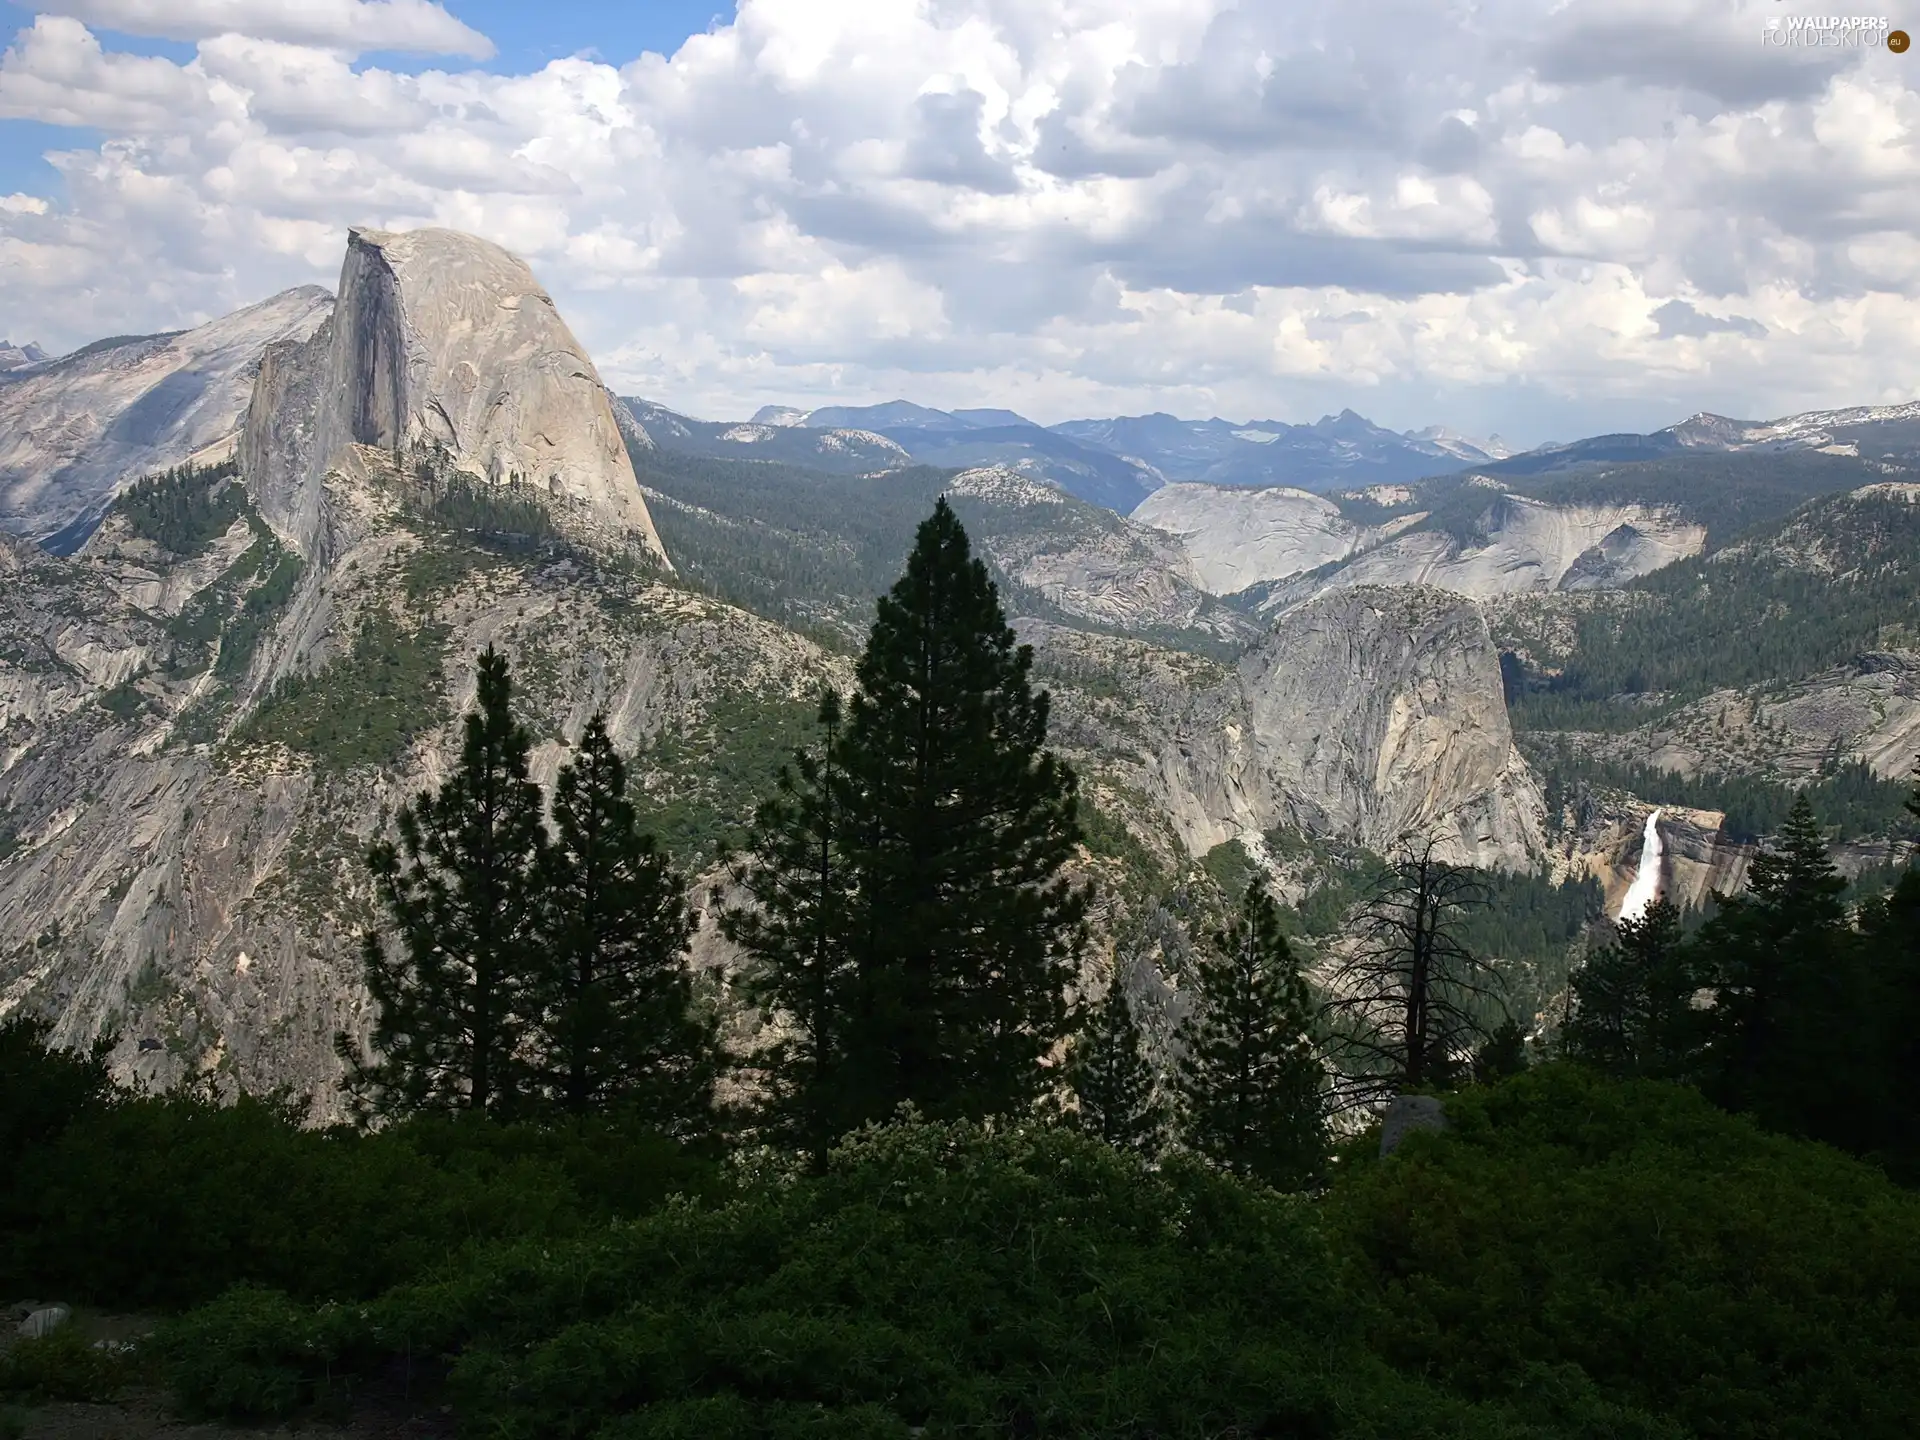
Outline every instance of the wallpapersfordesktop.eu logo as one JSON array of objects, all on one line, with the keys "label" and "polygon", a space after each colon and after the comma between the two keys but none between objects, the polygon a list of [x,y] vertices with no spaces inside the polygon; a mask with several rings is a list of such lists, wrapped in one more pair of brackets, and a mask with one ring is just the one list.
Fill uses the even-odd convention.
[{"label": "wallpapersfordesktop.eu logo", "polygon": [[1762,33],[1763,44],[1776,47],[1863,48],[1886,48],[1900,54],[1909,47],[1906,31],[1893,29],[1890,18],[1882,16],[1820,16],[1786,15],[1767,18]]}]

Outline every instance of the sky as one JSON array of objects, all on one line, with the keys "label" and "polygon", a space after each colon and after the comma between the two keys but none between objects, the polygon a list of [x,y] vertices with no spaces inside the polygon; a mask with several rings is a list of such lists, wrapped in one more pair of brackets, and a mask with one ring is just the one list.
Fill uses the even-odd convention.
[{"label": "sky", "polygon": [[100,336],[189,327],[297,284],[335,284],[348,227],[453,226],[491,239],[527,259],[614,389],[709,418],[743,417],[764,404],[856,404],[901,397],[940,407],[1006,406],[1041,421],[1149,412],[1302,422],[1349,407],[1398,430],[1438,424],[1519,444],[1668,424],[1701,409],[1747,418],[1920,396],[1920,51],[1777,43],[1794,18],[1823,9],[1776,0],[994,0],[543,0],[0,0],[0,338],[65,351]]}]

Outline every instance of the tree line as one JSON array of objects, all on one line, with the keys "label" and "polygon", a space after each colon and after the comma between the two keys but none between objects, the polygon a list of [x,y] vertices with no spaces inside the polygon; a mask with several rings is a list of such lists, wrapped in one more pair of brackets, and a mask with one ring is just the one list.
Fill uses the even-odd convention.
[{"label": "tree line", "polygon": [[1613,1075],[1692,1083],[1728,1109],[1751,1114],[1770,1128],[1875,1157],[1898,1177],[1920,1179],[1920,1128],[1907,1101],[1920,1077],[1920,872],[1908,868],[1890,893],[1850,906],[1814,807],[1801,795],[1773,847],[1754,857],[1743,893],[1720,896],[1704,924],[1686,934],[1677,908],[1660,899],[1640,917],[1617,922],[1614,938],[1574,973],[1564,1034],[1567,1053]]},{"label": "tree line", "polygon": [[[365,937],[366,982],[378,1009],[368,1055],[341,1041],[354,1100],[367,1117],[465,1108],[495,1115],[633,1110],[680,1135],[731,1123],[804,1155],[818,1171],[842,1136],[908,1108],[936,1122],[1053,1112],[1113,1145],[1151,1157],[1174,1145],[1236,1174],[1296,1188],[1322,1175],[1338,1109],[1511,1073],[1551,1046],[1519,1023],[1473,941],[1492,892],[1478,873],[1444,861],[1432,837],[1409,836],[1375,873],[1317,996],[1257,875],[1197,947],[1166,1067],[1152,1063],[1123,973],[1099,995],[1075,997],[1093,891],[1071,877],[1084,834],[1075,772],[1047,747],[1049,704],[958,519],[943,498],[920,528],[903,576],[879,602],[851,694],[822,691],[811,738],[779,771],[711,899],[719,930],[745,956],[736,983],[768,1027],[763,1043],[741,1060],[724,1057],[714,1016],[697,1003],[684,956],[694,927],[686,882],[640,826],[603,716],[592,717],[548,802],[528,776],[529,735],[514,719],[506,660],[484,653],[459,767],[442,786],[411,801],[369,859],[386,919]],[[1576,978],[1559,1037],[1567,1052],[1602,1068],[1685,1079],[1790,1131],[1872,1150],[1890,1074],[1911,1075],[1920,1017],[1920,960],[1889,958],[1920,887],[1912,877],[1871,915],[1847,910],[1804,797],[1774,854],[1756,861],[1750,895],[1725,899],[1697,937],[1682,942],[1670,908],[1624,926]],[[744,1069],[737,1107],[714,1107],[717,1076]],[[1849,1051],[1849,1035],[1887,1036]]]}]

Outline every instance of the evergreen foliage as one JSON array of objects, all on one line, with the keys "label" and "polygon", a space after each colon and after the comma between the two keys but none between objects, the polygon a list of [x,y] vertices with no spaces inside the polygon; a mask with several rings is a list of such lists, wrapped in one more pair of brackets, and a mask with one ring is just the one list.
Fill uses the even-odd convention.
[{"label": "evergreen foliage", "polygon": [[1325,1074],[1313,1037],[1315,1018],[1307,986],[1280,925],[1278,909],[1260,879],[1250,880],[1231,919],[1196,956],[1199,999],[1176,1033],[1181,1052],[1175,1077],[1182,1139],[1195,1152],[1232,1173],[1284,1188],[1298,1188],[1318,1176],[1326,1155]]},{"label": "evergreen foliage", "polygon": [[1511,702],[1517,728],[1574,728],[1614,696],[1652,694],[1687,700],[1716,689],[1774,686],[1852,661],[1920,631],[1920,510],[1888,496],[1839,494],[1812,501],[1786,519],[1759,528],[1714,555],[1677,562],[1632,583],[1629,592],[1649,597],[1646,604],[1584,612],[1577,620],[1577,639],[1557,676],[1530,676]]},{"label": "evergreen foliage", "polygon": [[47,1048],[45,1024],[12,1017],[0,1026],[0,1294],[49,1296],[105,1310],[169,1310],[205,1303],[238,1282],[268,1285],[306,1302],[364,1300],[454,1260],[476,1244],[518,1236],[559,1237],[653,1209],[671,1192],[704,1193],[722,1188],[711,1159],[663,1137],[635,1115],[502,1126],[470,1116],[423,1116],[370,1131],[310,1128],[303,1108],[274,1097],[215,1097],[209,1085],[145,1094],[113,1085],[104,1044],[89,1052]]},{"label": "evergreen foliage", "polygon": [[[1920,1406],[1920,1259],[1911,1240],[1920,1222],[1920,1197],[1827,1148],[1762,1133],[1747,1120],[1718,1112],[1691,1089],[1648,1081],[1616,1082],[1570,1065],[1546,1064],[1493,1088],[1450,1096],[1445,1137],[1417,1136],[1384,1162],[1355,1151],[1321,1206],[1326,1225],[1363,1258],[1354,1282],[1378,1301],[1368,1325],[1371,1344],[1398,1367],[1467,1399],[1535,1406],[1546,1433],[1600,1440],[1630,1435],[1749,1440],[1891,1440],[1908,1435]],[[1621,1407],[1611,1422],[1553,1410],[1584,1395]]]},{"label": "evergreen foliage", "polygon": [[370,1304],[310,1307],[253,1288],[171,1325],[159,1349],[181,1402],[199,1408],[279,1413],[314,1398],[336,1401],[410,1357],[417,1373],[451,1362],[445,1394],[463,1431],[505,1437],[852,1435],[1277,1436],[1346,1440],[1905,1440],[1920,1402],[1920,1262],[1912,1245],[1920,1199],[1826,1148],[1766,1135],[1681,1088],[1548,1066],[1450,1100],[1451,1131],[1414,1139],[1384,1162],[1356,1145],[1312,1205],[1177,1159],[1154,1171],[1107,1146],[1052,1128],[895,1123],[858,1133],[818,1178],[751,1170],[723,1203],[671,1205],[625,1225],[481,1249]]},{"label": "evergreen foliage", "polygon": [[710,1112],[717,1051],[714,1021],[693,1016],[690,976],[681,958],[694,928],[682,878],[671,869],[653,837],[640,833],[627,790],[627,771],[608,734],[603,713],[594,714],[584,729],[574,757],[558,774],[552,802],[554,841],[543,850],[533,993],[537,1007],[538,1086],[549,1101],[575,1116],[630,1106],[667,1134],[687,1133],[701,1128]]},{"label": "evergreen foliage", "polygon": [[1679,912],[1668,900],[1658,898],[1640,918],[1618,920],[1613,941],[1590,956],[1571,978],[1572,1007],[1562,1037],[1567,1054],[1614,1075],[1678,1080],[1694,1078],[1705,1037],[1706,1016],[1692,1001],[1705,982],[1699,959],[1683,935]]},{"label": "evergreen foliage", "polygon": [[1568,805],[1578,806],[1596,790],[1622,790],[1652,804],[1681,806],[1724,813],[1723,830],[1730,840],[1753,843],[1778,833],[1802,794],[1840,839],[1905,835],[1915,827],[1905,805],[1909,789],[1896,781],[1883,780],[1862,760],[1835,761],[1798,787],[1768,774],[1703,773],[1689,776],[1636,764],[1615,763],[1573,753],[1564,745],[1542,743],[1550,737],[1535,736],[1522,746],[1544,778],[1549,817],[1555,817]]},{"label": "evergreen foliage", "polygon": [[1108,1144],[1152,1160],[1164,1144],[1167,1116],[1156,1091],[1154,1071],[1146,1056],[1122,975],[1116,974],[1104,998],[1091,1009],[1072,1045],[1065,1076],[1078,1104],[1072,1116],[1079,1130]]},{"label": "evergreen foliage", "polygon": [[182,558],[197,555],[250,512],[238,475],[238,464],[231,460],[204,467],[188,462],[138,480],[115,500],[116,511],[124,517],[132,534]]},{"label": "evergreen foliage", "polygon": [[733,875],[752,903],[723,905],[718,914],[722,933],[747,953],[744,994],[772,1014],[786,1032],[756,1057],[768,1091],[760,1116],[763,1128],[808,1153],[816,1169],[823,1169],[833,1140],[858,1123],[859,1104],[847,1085],[847,1017],[853,994],[853,959],[850,947],[854,876],[848,852],[853,824],[841,753],[844,715],[837,692],[823,689],[818,711],[819,744],[799,751],[779,773],[774,793],[759,805],[743,855],[734,862]]},{"label": "evergreen foliage", "polygon": [[1494,1028],[1473,1055],[1471,1071],[1474,1082],[1482,1084],[1492,1084],[1522,1073],[1529,1065],[1526,1033],[1517,1020],[1509,1015]]},{"label": "evergreen foliage", "polygon": [[393,952],[379,928],[368,929],[362,943],[367,983],[378,1010],[372,1038],[374,1058],[363,1061],[341,1040],[341,1054],[351,1063],[356,1100],[380,1115],[458,1109],[495,1113],[509,1112],[525,1091],[521,1047],[536,1016],[539,997],[530,993],[546,839],[539,788],[527,777],[531,739],[512,714],[507,661],[489,646],[478,661],[477,708],[466,717],[460,768],[436,791],[423,793],[403,807],[398,817],[399,846],[382,839],[369,851],[368,864],[399,945]]},{"label": "evergreen foliage", "polygon": [[903,576],[881,600],[848,710],[841,765],[859,817],[853,831],[855,995],[847,1032],[849,1079],[869,1118],[883,1118],[904,1102],[937,1119],[1017,1113],[1040,1097],[1045,1077],[1039,1063],[1067,1028],[1064,994],[1083,940],[1088,894],[1060,873],[1080,842],[1076,777],[1045,747],[1050,698],[1031,687],[1032,648],[1016,645],[983,562],[973,557],[965,531],[943,498],[920,530]]},{"label": "evergreen foliage", "polygon": [[1803,795],[1783,827],[1777,845],[1753,858],[1743,894],[1722,897],[1695,942],[1715,995],[1705,1063],[1708,1093],[1730,1108],[1747,1111],[1770,1127],[1859,1149],[1869,1138],[1862,1132],[1875,1111],[1873,1025],[1864,1026],[1871,988],[1843,898],[1847,886],[1832,865],[1823,829]]},{"label": "evergreen foliage", "polygon": [[311,756],[322,769],[341,769],[392,762],[402,756],[418,736],[439,724],[447,709],[439,653],[448,635],[443,626],[430,625],[415,633],[404,630],[391,613],[377,606],[363,615],[353,633],[351,646],[321,669],[282,680],[236,733],[241,742],[279,744]]},{"label": "evergreen foliage", "polygon": [[1488,1035],[1487,1013],[1498,1003],[1489,970],[1462,938],[1465,918],[1488,904],[1488,884],[1476,871],[1438,859],[1436,839],[1415,836],[1402,839],[1357,918],[1355,942],[1336,969],[1323,1010],[1332,1034],[1331,1045],[1339,1073],[1334,1092],[1340,1105],[1371,1104],[1399,1092],[1447,1086],[1459,1078],[1463,1066]]}]

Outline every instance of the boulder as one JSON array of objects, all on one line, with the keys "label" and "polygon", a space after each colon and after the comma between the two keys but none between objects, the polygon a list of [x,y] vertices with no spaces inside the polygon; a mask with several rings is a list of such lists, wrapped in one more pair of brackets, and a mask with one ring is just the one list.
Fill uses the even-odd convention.
[{"label": "boulder", "polygon": [[1437,1096],[1402,1095],[1394,1098],[1387,1109],[1381,1134],[1380,1153],[1383,1158],[1395,1152],[1407,1135],[1419,1131],[1442,1132],[1449,1127],[1443,1103]]},{"label": "boulder", "polygon": [[19,1325],[18,1330],[22,1337],[30,1339],[43,1338],[67,1323],[71,1317],[71,1309],[64,1305],[55,1304],[33,1309]]}]

